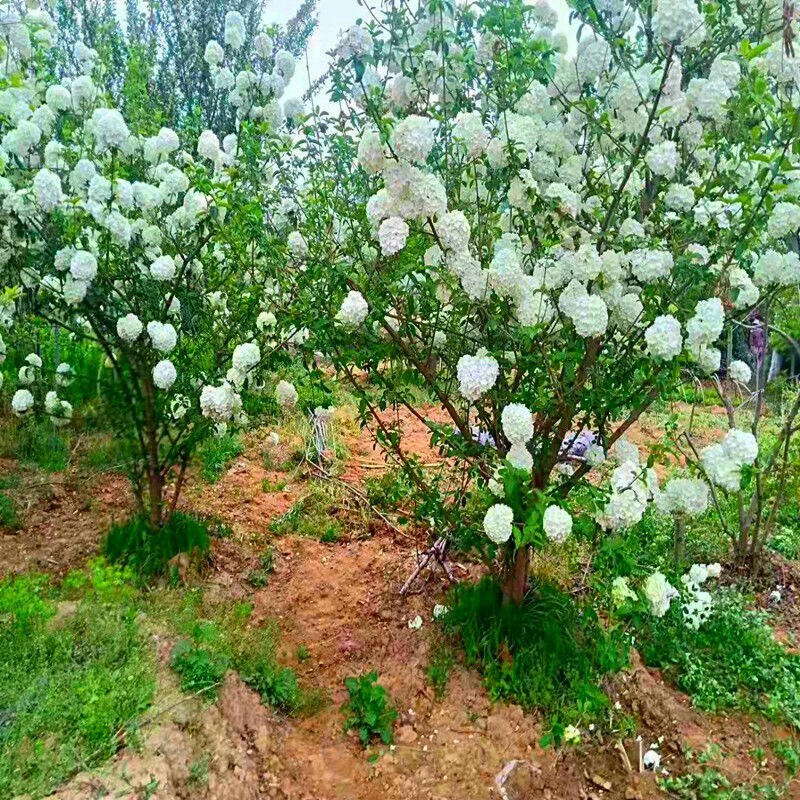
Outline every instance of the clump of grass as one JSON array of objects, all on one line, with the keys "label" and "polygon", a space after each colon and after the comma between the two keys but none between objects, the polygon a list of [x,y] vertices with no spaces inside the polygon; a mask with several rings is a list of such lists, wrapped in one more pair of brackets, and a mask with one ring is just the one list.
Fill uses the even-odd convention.
[{"label": "clump of grass", "polygon": [[660,787],[671,797],[677,800],[777,800],[785,794],[781,788],[771,785],[734,785],[720,772],[711,768],[706,768],[680,776],[663,778],[659,782]]},{"label": "clump of grass", "polygon": [[543,741],[559,743],[566,724],[589,719],[598,720],[608,707],[608,698],[599,686],[604,675],[622,668],[627,662],[627,649],[620,636],[603,628],[590,607],[579,608],[570,596],[555,586],[541,583],[532,587],[521,605],[504,604],[500,587],[488,577],[477,584],[457,586],[448,603],[450,610],[441,620],[445,633],[457,636],[469,664],[481,669],[488,694],[493,700],[510,699],[529,709],[537,709],[550,716],[551,731]]},{"label": "clump of grass", "polygon": [[106,538],[104,546],[105,553],[111,561],[129,566],[144,578],[167,574],[170,562],[177,554],[186,553],[195,566],[201,566],[208,556],[210,545],[208,528],[203,520],[191,514],[175,512],[164,526],[155,530],[150,527],[148,520],[141,517],[134,517],[123,523],[113,525]]},{"label": "clump of grass", "polygon": [[800,655],[790,652],[776,641],[763,613],[748,608],[746,598],[733,588],[717,592],[712,617],[695,632],[686,626],[678,609],[661,619],[649,618],[645,620],[639,638],[640,648],[647,663],[662,668],[678,687],[690,695],[698,708],[714,712],[730,709],[739,709],[763,713],[770,719],[800,728]]},{"label": "clump of grass", "polygon": [[263,702],[287,713],[304,715],[315,713],[326,701],[325,695],[319,691],[301,686],[293,669],[279,663],[277,655],[279,636],[275,624],[259,626],[250,625],[251,605],[243,603],[208,603],[199,589],[176,596],[172,589],[153,597],[153,614],[162,617],[181,636],[171,655],[171,665],[181,677],[181,689],[214,698],[228,670],[236,670],[244,682],[259,694]]},{"label": "clump of grass", "polygon": [[433,688],[436,699],[443,699],[446,694],[448,684],[456,662],[455,653],[451,645],[442,639],[436,639],[431,646],[428,665],[426,669],[426,676]]},{"label": "clump of grass", "polygon": [[13,498],[3,491],[0,491],[0,529],[12,531],[19,530],[22,526],[21,518],[18,513],[16,504]]},{"label": "clump of grass", "polygon": [[342,525],[335,515],[343,506],[343,496],[333,487],[321,484],[313,484],[310,492],[294,504],[291,509],[271,523],[270,531],[277,535],[286,535],[290,534],[315,538],[327,543],[335,543],[343,537]]},{"label": "clump of grass", "polygon": [[222,436],[210,438],[199,451],[199,456],[201,460],[203,477],[210,483],[214,483],[220,479],[224,471],[233,460],[244,452],[244,445],[238,436],[226,434]]},{"label": "clump of grass", "polygon": [[[130,575],[121,569],[96,560],[87,571],[70,574],[61,587],[54,587],[42,576],[23,576],[0,581],[0,797],[44,796],[81,769],[90,768],[109,758],[135,730],[137,718],[150,704],[155,688],[155,660],[153,650],[137,623]],[[59,601],[72,599],[68,609],[59,613]]]},{"label": "clump of grass", "polygon": [[64,471],[69,461],[69,431],[65,429],[57,429],[49,420],[33,417],[0,426],[0,457],[12,459],[24,464],[33,465],[48,473]]}]

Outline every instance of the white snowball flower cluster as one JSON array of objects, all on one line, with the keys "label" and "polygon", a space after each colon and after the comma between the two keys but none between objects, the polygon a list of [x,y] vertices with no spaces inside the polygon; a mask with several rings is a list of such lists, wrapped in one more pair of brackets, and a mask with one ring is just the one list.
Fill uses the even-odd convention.
[{"label": "white snowball flower cluster", "polygon": [[657,316],[652,325],[645,332],[645,338],[649,355],[656,361],[665,362],[672,360],[681,353],[683,346],[683,340],[679,321],[671,315]]},{"label": "white snowball flower cluster", "polygon": [[382,253],[388,256],[394,255],[402,250],[405,245],[409,232],[409,226],[401,217],[389,217],[382,222],[379,229],[378,237]]},{"label": "white snowball flower cluster", "polygon": [[694,315],[687,323],[686,327],[687,333],[685,345],[688,354],[699,366],[702,371],[708,373],[715,372],[719,367],[721,355],[719,350],[711,346],[721,335],[724,325],[725,314],[721,299],[714,297],[706,300],[702,300],[697,303]]},{"label": "white snowball flower cluster", "polygon": [[583,338],[594,338],[602,336],[606,332],[609,321],[608,308],[601,296],[588,294],[585,286],[574,278],[564,290],[559,298],[559,308],[573,323],[576,333]]},{"label": "white snowball flower cluster", "polygon": [[768,235],[774,238],[779,239],[796,232],[800,229],[800,206],[793,203],[785,202],[779,202],[774,205],[768,221],[767,230]]},{"label": "white snowball flower cluster", "polygon": [[504,504],[495,504],[488,509],[485,515],[483,522],[484,531],[489,539],[496,544],[502,544],[511,538],[513,531],[513,510],[508,506]]},{"label": "white snowball flower cluster", "polygon": [[504,435],[512,445],[517,444],[526,444],[532,437],[534,432],[533,423],[533,417],[529,409],[524,404],[516,403],[505,405],[502,412],[501,421]]},{"label": "white snowball flower cluster", "polygon": [[60,179],[57,174],[46,168],[43,168],[38,171],[33,181],[33,186],[37,200],[43,211],[47,212],[52,211],[60,206],[63,200],[63,193]]},{"label": "white snowball flower cluster", "polygon": [[708,477],[713,483],[728,491],[736,491],[740,488],[742,467],[746,465],[753,465],[758,455],[758,443],[751,432],[733,428],[726,435],[722,442],[708,446],[701,451],[701,462]]},{"label": "white snowball flower cluster", "polygon": [[233,369],[242,374],[246,374],[258,365],[261,359],[261,354],[259,346],[254,342],[246,342],[235,346],[232,356],[232,363]]},{"label": "white snowball flower cluster", "polygon": [[350,290],[344,299],[335,317],[336,321],[349,328],[356,328],[363,324],[368,315],[369,309],[367,302],[361,293],[354,290]]},{"label": "white snowball flower cluster", "polygon": [[360,58],[367,55],[372,52],[374,45],[373,39],[368,30],[360,25],[354,25],[344,31],[339,40],[335,49],[335,53],[338,58],[344,61],[348,61],[353,58]]},{"label": "white snowball flower cluster", "polygon": [[545,533],[550,540],[561,543],[566,540],[572,529],[573,521],[571,515],[566,511],[560,507],[555,505],[551,505],[546,508],[543,517],[543,528]]},{"label": "white snowball flower cluster", "polygon": [[800,256],[792,250],[783,255],[774,250],[767,250],[755,260],[753,275],[753,282],[758,287],[763,287],[771,285],[785,286],[794,286],[800,284]]},{"label": "white snowball flower cluster", "polygon": [[112,149],[123,150],[128,143],[130,135],[129,129],[122,115],[118,110],[109,108],[98,108],[92,113],[91,124],[94,134],[96,152],[103,153]]},{"label": "white snowball flower cluster", "polygon": [[393,129],[390,141],[390,146],[397,157],[412,162],[424,162],[434,145],[436,126],[435,121],[427,117],[416,115],[409,115],[401,120]]},{"label": "white snowball flower cluster", "polygon": [[219,386],[206,385],[202,387],[200,398],[201,414],[215,423],[224,423],[230,420],[242,401],[229,383],[224,382]]},{"label": "white snowball flower cluster", "polygon": [[309,253],[309,248],[307,243],[301,232],[294,230],[289,233],[287,237],[287,246],[291,254],[297,259],[301,260],[307,257]]},{"label": "white snowball flower cluster", "polygon": [[670,180],[672,179],[679,164],[680,158],[675,142],[669,140],[660,143],[652,147],[647,154],[645,158],[646,163],[654,174]]},{"label": "white snowball flower cluster", "polygon": [[238,11],[228,11],[225,16],[224,38],[225,44],[235,50],[239,50],[244,44],[246,34],[244,17]]},{"label": "white snowball flower cluster", "polygon": [[174,279],[176,272],[176,265],[174,259],[168,255],[162,255],[153,261],[150,267],[150,273],[156,280],[165,281],[170,281]]},{"label": "white snowball flower cluster", "polygon": [[13,413],[17,416],[23,416],[34,407],[35,401],[33,394],[28,389],[18,389],[12,397],[11,406]]},{"label": "white snowball flower cluster", "polygon": [[298,393],[293,384],[285,380],[280,380],[276,386],[275,393],[276,401],[283,407],[292,407],[296,405],[298,401]]},{"label": "white snowball flower cluster", "polygon": [[45,397],[44,407],[52,422],[57,426],[63,426],[68,424],[72,418],[73,408],[69,402],[58,397],[57,392],[53,391],[48,391]]},{"label": "white snowball flower cluster", "polygon": [[652,18],[652,24],[653,32],[658,39],[675,44],[683,44],[694,45],[702,41],[705,37],[705,23],[702,14],[699,10],[695,0],[659,0]]},{"label": "white snowball flower cluster", "polygon": [[175,367],[170,360],[165,359],[158,362],[152,370],[152,375],[154,383],[159,389],[167,390],[171,387],[177,378],[177,372]]},{"label": "white snowball flower cluster", "polygon": [[457,376],[459,384],[459,391],[462,397],[472,402],[476,401],[486,392],[494,386],[499,374],[499,364],[495,359],[484,352],[479,352],[475,356],[465,355],[461,356],[457,364]]},{"label": "white snowball flower cluster", "polygon": [[749,384],[752,377],[751,367],[745,362],[741,360],[735,360],[730,362],[727,369],[728,377],[732,380],[742,384]]},{"label": "white snowball flower cluster", "polygon": [[644,593],[649,605],[650,612],[653,616],[661,618],[667,613],[673,599],[680,596],[678,590],[669,583],[663,573],[657,571],[650,575],[645,582],[644,587]]},{"label": "white snowball flower cluster", "polygon": [[147,331],[154,349],[163,353],[168,353],[173,350],[177,343],[177,333],[174,327],[171,323],[162,323],[158,321],[152,321],[147,324]]},{"label": "white snowball flower cluster", "polygon": [[116,325],[116,329],[119,336],[124,342],[129,343],[136,341],[143,331],[143,324],[135,314],[130,313],[118,319]]},{"label": "white snowball flower cluster", "polygon": [[197,149],[198,155],[215,163],[220,157],[220,145],[218,137],[211,130],[205,130],[200,135],[198,140]]},{"label": "white snowball flower cluster", "polygon": [[97,259],[91,252],[80,250],[76,250],[73,254],[70,261],[70,273],[72,278],[76,281],[87,283],[91,282],[97,275]]},{"label": "white snowball flower cluster", "polygon": [[708,507],[709,492],[707,483],[701,479],[676,478],[668,481],[662,490],[654,496],[654,504],[662,514],[683,514],[689,516],[696,516],[705,512]]},{"label": "white snowball flower cluster", "polygon": [[721,573],[721,566],[717,563],[712,564],[693,564],[689,571],[680,578],[684,587],[685,595],[682,607],[684,621],[689,628],[696,630],[710,618],[713,605],[713,599],[710,593],[700,588],[709,578],[718,578]]}]

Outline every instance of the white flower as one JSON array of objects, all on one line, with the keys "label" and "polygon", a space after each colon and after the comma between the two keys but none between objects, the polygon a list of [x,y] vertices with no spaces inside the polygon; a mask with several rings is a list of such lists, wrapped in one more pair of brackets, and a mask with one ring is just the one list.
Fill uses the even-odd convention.
[{"label": "white flower", "polygon": [[449,612],[448,606],[441,604],[436,604],[433,609],[433,619],[439,619],[444,616]]},{"label": "white flower", "polygon": [[257,366],[261,359],[260,347],[254,342],[246,342],[236,346],[232,355],[232,362],[233,368],[237,371],[245,374]]},{"label": "white flower", "polygon": [[222,46],[215,40],[211,39],[206,44],[204,52],[204,59],[209,66],[215,67],[222,63],[224,59],[224,52]]},{"label": "white flower", "polygon": [[197,149],[198,155],[215,163],[219,158],[220,154],[220,145],[218,137],[210,130],[205,130],[200,135],[198,140]]},{"label": "white flower", "polygon": [[367,173],[374,174],[380,172],[384,166],[385,158],[382,144],[379,133],[373,128],[364,128],[358,147],[357,156],[359,162]]},{"label": "white flower", "polygon": [[177,342],[177,333],[174,327],[171,323],[162,323],[158,321],[152,321],[147,324],[147,331],[151,341],[153,348],[160,352],[167,353],[174,349]]},{"label": "white flower", "polygon": [[94,255],[88,251],[76,250],[73,254],[70,261],[70,274],[75,281],[79,281],[87,283],[91,281],[96,277],[97,271],[97,261]]},{"label": "white flower", "polygon": [[686,43],[693,44],[705,38],[705,22],[694,0],[659,0],[652,18],[652,26],[654,34],[658,39],[676,44]]},{"label": "white flower", "polygon": [[572,529],[573,521],[571,515],[566,511],[560,507],[555,505],[551,505],[546,508],[543,517],[543,529],[548,538],[559,543],[565,541]]},{"label": "white flower", "polygon": [[749,384],[752,376],[751,370],[748,364],[741,360],[733,360],[728,366],[728,377],[732,380],[744,384]]},{"label": "white flower", "polygon": [[627,578],[619,576],[612,582],[611,596],[613,604],[617,607],[622,606],[628,599],[636,601],[637,595],[629,586]]},{"label": "white flower", "polygon": [[155,259],[150,266],[150,273],[155,280],[166,281],[170,281],[175,277],[176,271],[176,265],[173,258],[168,255],[163,255]]},{"label": "white flower", "polygon": [[501,544],[509,540],[513,532],[513,510],[508,506],[504,504],[495,504],[488,509],[485,515],[483,523],[484,530],[489,539],[497,544]]},{"label": "white flower", "polygon": [[378,237],[382,253],[389,256],[396,254],[402,250],[406,242],[409,232],[409,228],[406,222],[400,217],[389,217],[381,223],[378,233]]},{"label": "white flower", "polygon": [[173,384],[177,377],[176,369],[171,361],[165,359],[158,362],[152,370],[153,381],[157,387],[164,390],[168,390]]},{"label": "white flower", "polygon": [[676,148],[675,142],[667,140],[652,147],[645,158],[647,164],[655,175],[664,177],[668,179],[672,179],[680,160],[679,154]]},{"label": "white flower", "polygon": [[506,456],[506,458],[510,465],[517,469],[523,470],[531,473],[533,465],[533,457],[525,443],[516,443],[512,444]]},{"label": "white flower", "polygon": [[663,617],[669,609],[672,600],[680,595],[677,590],[670,584],[661,572],[656,572],[649,576],[644,585],[644,590],[645,596],[649,603],[651,613],[657,617]]},{"label": "white flower", "polygon": [[399,158],[414,162],[420,162],[425,161],[434,143],[434,136],[437,125],[435,121],[429,118],[416,115],[410,115],[398,123],[393,130],[391,135],[390,144],[393,151]]},{"label": "white flower", "polygon": [[119,336],[125,343],[132,343],[139,337],[143,329],[143,324],[135,314],[130,313],[125,316],[118,319],[116,325],[116,329]]},{"label": "white flower", "polygon": [[63,199],[63,195],[61,183],[59,176],[55,173],[44,167],[38,171],[33,181],[33,185],[37,200],[43,211],[48,212],[53,210],[59,206]]},{"label": "white flower", "polygon": [[665,362],[670,361],[680,354],[683,344],[680,322],[671,315],[663,315],[656,318],[653,323],[645,332],[645,338],[649,355],[656,361]]},{"label": "white flower", "polygon": [[674,263],[672,254],[666,251],[649,249],[633,250],[628,256],[631,270],[636,278],[643,284],[653,283],[660,279],[669,277]]},{"label": "white flower", "polygon": [[238,11],[228,11],[225,17],[224,40],[226,45],[230,46],[234,50],[239,50],[243,46],[245,39],[245,22],[243,17]]},{"label": "white flower", "polygon": [[581,734],[579,729],[575,726],[570,724],[564,728],[563,737],[565,744],[578,744],[581,739]]},{"label": "white flower", "polygon": [[709,492],[706,482],[700,479],[675,478],[669,481],[661,492],[657,493],[654,498],[655,505],[663,514],[670,514],[681,513],[693,516],[704,513],[707,509]]},{"label": "white flower", "polygon": [[28,389],[18,389],[12,397],[11,405],[13,413],[18,416],[24,416],[34,405],[34,396]]},{"label": "white flower", "polygon": [[355,328],[363,324],[367,317],[369,310],[367,302],[361,293],[352,289],[344,299],[335,317],[336,321],[347,327]]},{"label": "white flower", "polygon": [[335,53],[338,58],[344,61],[348,61],[353,57],[359,58],[367,55],[372,52],[374,45],[373,40],[368,30],[360,25],[356,25],[345,30],[339,40],[335,49]]},{"label": "white flower", "polygon": [[229,383],[224,383],[217,387],[207,385],[202,388],[200,398],[200,406],[202,415],[217,423],[224,423],[231,418],[240,400]]},{"label": "white flower", "polygon": [[751,432],[734,428],[728,431],[728,432],[723,440],[722,445],[728,457],[737,463],[744,465],[752,465],[758,456],[758,444],[756,439]]},{"label": "white flower", "polygon": [[301,260],[307,257],[309,250],[307,242],[300,231],[292,230],[287,237],[287,245],[292,255],[296,258]]},{"label": "white flower", "polygon": [[277,402],[283,407],[292,407],[296,405],[298,400],[298,393],[293,384],[285,380],[280,380],[276,386],[275,395]]},{"label": "white flower", "polygon": [[457,376],[459,383],[459,389],[461,396],[472,402],[476,401],[479,397],[494,386],[499,374],[499,365],[495,359],[485,354],[478,353],[474,356],[466,355],[462,356],[457,363]]},{"label": "white flower", "polygon": [[418,615],[408,621],[408,628],[412,630],[419,630],[423,625],[422,616]]},{"label": "white flower", "polygon": [[123,150],[127,144],[130,136],[129,130],[122,115],[118,110],[109,108],[98,108],[92,113],[91,124],[94,134],[96,152],[103,153],[111,149]]},{"label": "white flower", "polygon": [[779,202],[774,205],[767,226],[767,231],[768,235],[774,238],[779,239],[797,231],[800,227],[800,206],[793,203],[783,202]]},{"label": "white flower", "polygon": [[503,433],[511,444],[524,444],[532,438],[534,432],[533,427],[533,418],[531,412],[525,405],[518,403],[513,403],[505,406],[502,412],[501,418]]}]

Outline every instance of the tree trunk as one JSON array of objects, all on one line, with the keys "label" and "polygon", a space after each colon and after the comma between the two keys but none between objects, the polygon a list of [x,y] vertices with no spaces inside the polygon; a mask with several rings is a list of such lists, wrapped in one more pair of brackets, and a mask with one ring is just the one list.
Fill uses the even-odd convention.
[{"label": "tree trunk", "polygon": [[160,528],[162,521],[164,480],[159,471],[148,470],[149,513],[150,525],[154,529]]},{"label": "tree trunk", "polygon": [[504,604],[513,603],[517,605],[521,604],[527,590],[531,556],[530,547],[525,546],[515,550],[512,557],[507,560],[505,580],[503,587],[503,598]]}]

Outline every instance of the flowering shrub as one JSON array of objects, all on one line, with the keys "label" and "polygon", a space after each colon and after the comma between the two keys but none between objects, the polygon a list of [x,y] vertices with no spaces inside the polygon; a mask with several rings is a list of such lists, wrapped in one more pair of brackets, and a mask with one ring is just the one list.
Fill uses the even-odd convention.
[{"label": "flowering shrub", "polygon": [[[621,531],[640,520],[648,503],[661,494],[655,474],[623,435],[652,402],[676,382],[707,377],[721,368],[719,342],[725,328],[778,301],[800,281],[800,261],[786,240],[800,226],[797,177],[792,146],[800,120],[795,107],[799,61],[782,50],[772,4],[752,3],[737,14],[721,3],[574,1],[582,26],[574,53],[556,30],[557,14],[546,4],[482,2],[453,7],[431,0],[414,12],[388,13],[374,25],[349,28],[334,55],[333,94],[344,110],[338,118],[321,113],[307,129],[310,179],[303,191],[305,215],[298,223],[314,309],[331,309],[331,314],[308,317],[309,347],[325,354],[362,397],[362,410],[413,478],[437,524],[454,527],[469,494],[484,506],[488,550],[503,554],[507,596],[519,602],[526,588],[530,547],[570,535],[570,493],[584,485],[594,498],[590,514],[602,528]],[[451,427],[428,422],[435,445],[449,458],[450,477],[432,482],[402,450],[402,440],[381,420],[380,407],[403,403],[415,414],[408,385],[422,385],[449,416]],[[733,489],[745,469],[758,462],[752,439],[734,432],[725,444],[706,453],[699,474]],[[661,507],[692,514],[707,502],[704,490],[693,479],[667,487]],[[359,373],[368,371],[373,394],[364,391]]]},{"label": "flowering shrub", "polygon": [[[234,110],[238,128],[220,140],[213,131],[204,131],[197,142],[183,142],[171,128],[133,130],[93,80],[97,53],[78,41],[72,54],[78,75],[52,75],[47,66],[59,34],[45,9],[33,8],[21,15],[8,11],[3,20],[4,73],[0,119],[0,198],[3,234],[2,273],[5,284],[22,290],[5,298],[3,320],[33,316],[103,349],[109,374],[102,388],[109,421],[128,444],[136,499],[156,527],[175,506],[187,463],[196,445],[211,433],[247,423],[242,393],[265,388],[270,357],[293,331],[279,324],[282,290],[274,255],[283,255],[288,213],[286,185],[295,178],[277,167],[291,145],[279,135],[282,113],[277,101],[283,79],[291,74],[294,59],[280,51],[273,53],[268,36],[257,41],[259,70],[242,69],[233,81],[226,99]],[[31,352],[20,371],[10,407],[19,417],[42,412],[61,424],[73,415],[66,388],[71,367],[59,365],[54,384],[42,385],[42,358]],[[242,48],[241,18],[233,12],[226,18],[225,39],[232,51]],[[208,46],[220,71],[227,51],[215,43]],[[179,468],[169,506],[165,509],[165,488],[175,468]]]}]

